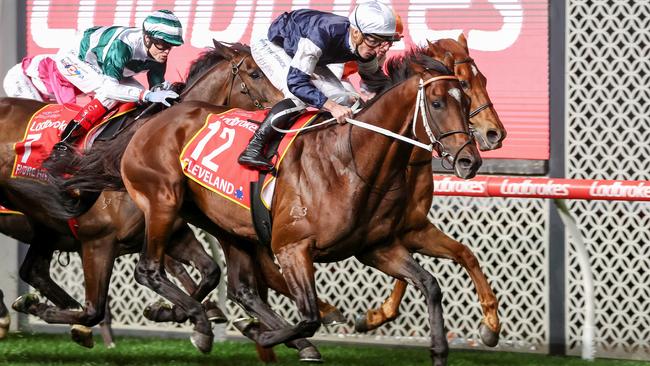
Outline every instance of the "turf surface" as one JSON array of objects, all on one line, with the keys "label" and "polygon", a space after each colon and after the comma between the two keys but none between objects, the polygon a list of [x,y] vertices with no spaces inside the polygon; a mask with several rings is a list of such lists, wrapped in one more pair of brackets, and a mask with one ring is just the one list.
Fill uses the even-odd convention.
[{"label": "turf surface", "polygon": [[[7,339],[0,341],[0,365],[117,365],[121,366],[130,365],[188,365],[235,366],[262,365],[258,360],[252,343],[231,341],[215,343],[211,354],[203,355],[195,350],[188,340],[182,339],[139,338],[133,337],[116,337],[117,348],[106,349],[99,338],[94,339],[97,345],[92,349],[86,349],[76,345],[65,335],[55,335],[11,333]],[[324,366],[349,366],[353,365],[370,366],[386,365],[391,366],[431,365],[425,348],[412,348],[369,346],[344,346],[325,343],[318,345],[325,361]],[[462,351],[452,350],[449,360],[449,366],[545,366],[552,365],[575,366],[650,366],[650,362],[610,360],[600,359],[593,362],[584,361],[575,357],[552,357],[539,355],[497,352]],[[297,361],[297,353],[281,345],[275,349],[278,356],[278,365],[307,365]]]}]

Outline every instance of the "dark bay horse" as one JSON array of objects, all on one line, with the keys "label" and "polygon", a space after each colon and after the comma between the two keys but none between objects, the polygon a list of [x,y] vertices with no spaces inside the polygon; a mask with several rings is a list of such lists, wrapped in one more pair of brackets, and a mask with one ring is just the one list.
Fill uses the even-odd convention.
[{"label": "dark bay horse", "polygon": [[[138,252],[142,246],[144,222],[141,214],[125,193],[108,192],[103,194],[90,211],[78,219],[79,226],[78,230],[79,240],[75,240],[65,221],[54,219],[38,213],[38,202],[34,205],[24,204],[30,200],[25,197],[11,197],[29,217],[21,217],[18,224],[5,225],[9,219],[0,218],[0,226],[5,233],[32,244],[20,273],[23,278],[56,304],[59,308],[35,303],[33,298],[24,304],[25,310],[50,322],[94,324],[102,317],[114,258],[122,254]],[[198,60],[188,79],[192,85],[185,94],[186,98],[200,98],[214,102],[226,101],[245,108],[261,107],[263,103],[276,102],[281,96],[264,77],[250,57],[220,44],[216,52],[221,57],[204,57]],[[217,285],[219,278],[219,269],[196,240],[187,225],[178,225],[177,237],[180,245],[178,251],[172,246],[169,251],[184,263],[189,264],[188,255],[199,268],[204,280],[197,286],[192,287],[178,265],[170,264],[167,270],[184,277],[180,279],[189,292],[200,299]],[[49,278],[49,261],[53,250],[81,251],[86,279],[86,307],[81,311],[63,310],[82,307]],[[0,123],[7,158],[1,169],[5,180],[13,163],[9,145],[20,139],[31,114],[42,107],[42,103],[18,99],[5,99],[0,101],[0,115],[6,119]],[[220,68],[208,73],[206,62],[221,63]],[[27,220],[36,221],[37,230],[25,231],[29,226]],[[11,196],[12,192],[5,192],[5,196]]]},{"label": "dark bay horse", "polygon": [[[409,280],[424,293],[427,300],[432,338],[432,357],[436,365],[445,364],[448,350],[443,326],[440,290],[435,279],[414,261],[408,250],[395,240],[395,229],[403,216],[408,189],[406,174],[412,146],[388,137],[348,125],[314,131],[300,136],[282,162],[272,209],[274,219],[271,249],[278,260],[292,295],[304,320],[295,326],[260,328],[253,324],[243,324],[242,331],[265,347],[313,334],[321,323],[315,291],[313,261],[336,261],[352,256],[395,277]],[[256,237],[248,211],[212,193],[184,176],[176,160],[186,142],[202,126],[207,114],[224,112],[227,108],[200,103],[186,102],[160,113],[137,130],[126,149],[121,164],[122,177],[129,193],[145,215],[147,244],[136,270],[136,280],[171,300],[178,290],[162,273],[162,254],[171,234],[171,224],[179,214],[218,238],[226,254],[229,272],[228,280],[240,282],[228,293],[248,311],[261,311],[251,307],[250,299],[256,296],[256,279],[243,269],[256,265]],[[470,136],[467,118],[470,101],[460,90],[457,80],[443,64],[422,55],[406,67],[420,68],[418,75],[405,80],[378,98],[356,117],[399,134],[431,142],[439,152],[454,158],[453,165],[457,176],[468,178],[474,175],[480,163],[478,151]],[[184,309],[199,306],[178,296]],[[416,113],[416,104],[422,108],[422,114]],[[422,96],[422,104],[416,103],[417,95]],[[263,323],[265,314],[257,313]]]},{"label": "dark bay horse", "polygon": [[[488,346],[495,346],[498,342],[500,327],[497,310],[498,302],[475,256],[469,248],[446,235],[430,222],[427,217],[432,203],[433,193],[432,171],[430,161],[431,156],[417,148],[413,153],[407,175],[411,193],[408,197],[407,213],[402,228],[402,244],[416,252],[424,252],[430,256],[450,259],[462,265],[468,272],[476,287],[484,315],[479,332],[484,344]],[[470,56],[465,37],[461,35],[458,40],[444,39],[428,44],[422,51],[435,59],[442,60],[448,52],[454,57],[454,73],[459,79],[464,92],[471,98],[470,122],[482,150],[492,150],[500,147],[505,136],[506,132],[490,100],[486,87],[486,78],[480,71]],[[375,329],[385,323],[394,320],[398,314],[398,309],[406,289],[406,283],[398,280],[391,294],[379,308],[369,310],[356,318],[355,327],[356,331],[364,332]],[[394,62],[388,66],[395,68]]]}]

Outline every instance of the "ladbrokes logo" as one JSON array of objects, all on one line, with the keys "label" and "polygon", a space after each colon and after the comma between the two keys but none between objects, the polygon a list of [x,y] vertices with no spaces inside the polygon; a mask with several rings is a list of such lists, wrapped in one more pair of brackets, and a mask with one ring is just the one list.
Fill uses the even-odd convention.
[{"label": "ladbrokes logo", "polygon": [[504,195],[526,195],[535,196],[539,195],[558,196],[568,196],[569,194],[570,184],[559,184],[555,183],[551,180],[543,183],[534,183],[531,179],[526,179],[521,182],[511,182],[507,179],[504,179],[500,186],[500,193]]},{"label": "ladbrokes logo", "polygon": [[590,185],[589,194],[593,197],[617,197],[621,198],[625,197],[636,198],[650,198],[650,186],[646,186],[645,183],[641,182],[635,185],[624,185],[620,182],[608,183],[603,183],[595,182]]},{"label": "ladbrokes logo", "polygon": [[434,180],[434,192],[443,193],[471,193],[478,194],[486,192],[486,183],[478,181],[458,181],[451,178],[443,178],[441,179]]}]

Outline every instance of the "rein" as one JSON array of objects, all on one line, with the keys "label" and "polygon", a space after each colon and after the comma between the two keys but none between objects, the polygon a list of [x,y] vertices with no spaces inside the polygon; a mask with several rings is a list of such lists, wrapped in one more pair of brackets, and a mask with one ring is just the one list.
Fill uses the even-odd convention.
[{"label": "rein", "polygon": [[[436,138],[432,131],[427,118],[428,105],[424,90],[425,86],[437,81],[444,80],[458,80],[456,76],[444,75],[431,78],[425,81],[420,78],[413,119],[413,135],[415,136],[416,123],[418,119],[418,112],[420,112],[423,126],[432,144],[425,144],[419,141],[401,135],[389,130],[358,120],[346,118],[347,122],[353,125],[385,135],[399,140],[431,152],[436,144],[439,146],[440,155],[444,162],[445,158],[450,158],[452,162],[452,166],[448,169],[453,169],[459,153],[474,140],[470,133],[462,130],[443,132],[439,133],[440,137]],[[454,156],[449,153],[441,141],[445,138],[456,134],[464,134],[468,136],[468,141],[460,147]],[[277,131],[283,133],[290,133],[299,132],[319,127],[324,125],[333,123],[336,119],[332,118],[316,124],[296,129],[283,129],[272,126]],[[356,113],[361,109],[357,108],[352,110]]]},{"label": "rein", "polygon": [[[244,61],[249,55],[245,55],[237,64],[231,61],[231,76],[229,90],[226,101],[225,105],[229,105],[230,100],[234,83],[237,76],[241,81],[240,87],[242,88],[241,92],[249,97],[257,109],[264,109],[264,108],[258,99],[254,98],[248,87],[243,79],[240,74],[240,68]],[[217,68],[222,63],[218,62],[205,72],[197,79],[190,85],[185,87],[184,91],[181,93],[180,98],[181,99],[198,83]]]},{"label": "rein", "polygon": [[[470,112],[469,117],[470,119],[474,117],[480,113],[484,110],[493,106],[493,104],[490,100],[489,102],[483,104],[478,107],[472,111]],[[459,65],[467,63],[471,63],[475,68],[476,66],[473,59],[474,58],[468,57],[462,60],[454,61],[454,65]]]}]

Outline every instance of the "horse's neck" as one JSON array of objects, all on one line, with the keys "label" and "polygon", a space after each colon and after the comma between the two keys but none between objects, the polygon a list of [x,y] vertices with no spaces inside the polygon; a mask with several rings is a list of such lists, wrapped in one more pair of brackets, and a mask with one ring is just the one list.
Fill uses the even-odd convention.
[{"label": "horse's neck", "polygon": [[201,79],[196,82],[195,84],[189,85],[189,89],[184,92],[183,101],[201,101],[219,105],[223,105],[227,102],[232,75],[230,71],[226,72],[225,68],[219,67],[217,66]]},{"label": "horse's neck", "polygon": [[[403,143],[393,138],[366,129],[354,128],[351,135],[354,164],[359,175],[376,188],[393,184],[392,179],[400,175],[400,171],[405,169],[413,146],[407,143]],[[358,116],[359,120],[374,124],[403,136],[408,136],[410,132],[409,123],[415,102],[417,90],[414,86],[415,81],[411,79],[406,81],[400,86],[394,88],[383,95],[369,108]]]}]

